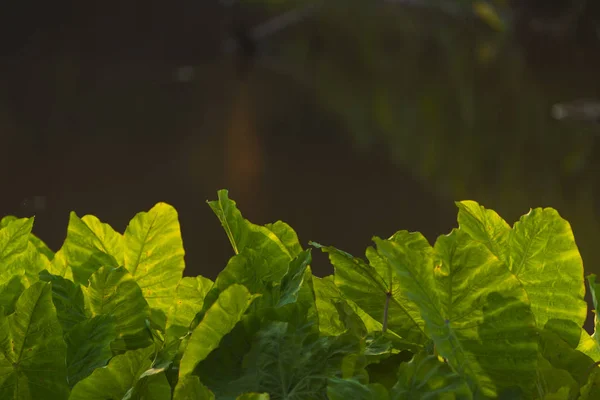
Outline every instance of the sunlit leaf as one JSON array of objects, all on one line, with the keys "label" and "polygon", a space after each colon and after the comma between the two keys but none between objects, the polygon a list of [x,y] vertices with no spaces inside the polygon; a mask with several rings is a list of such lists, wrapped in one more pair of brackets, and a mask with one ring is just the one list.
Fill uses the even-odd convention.
[{"label": "sunlit leaf", "polygon": [[[123,264],[123,245],[122,236],[116,232],[107,224],[103,223],[95,216],[89,215],[79,218],[75,213],[71,211],[66,239],[60,251],[64,254],[64,263],[72,270],[74,281],[87,286],[89,277],[102,266],[111,267],[117,267]],[[59,268],[60,259],[53,262],[55,268]]]},{"label": "sunlit leaf", "polygon": [[329,400],[346,400],[350,399],[363,400],[385,400],[390,399],[388,392],[381,384],[364,384],[352,379],[330,378],[327,390],[327,395]]},{"label": "sunlit leaf", "polygon": [[[143,373],[151,367],[152,363],[151,358],[154,352],[154,345],[150,347],[129,351],[123,354],[115,356],[108,364],[106,368],[98,368],[89,376],[76,384],[71,393],[69,400],[90,400],[123,399],[138,383]],[[145,390],[144,398],[160,400],[168,400],[168,397],[158,397],[152,396],[152,390]]]},{"label": "sunlit leaf", "polygon": [[426,323],[426,331],[433,341],[439,354],[445,358],[457,372],[473,381],[474,390],[485,396],[497,396],[501,389],[515,387],[527,394],[533,392],[537,359],[537,339],[535,335],[535,323],[526,294],[518,280],[484,245],[471,239],[469,235],[459,230],[455,230],[449,235],[439,237],[436,243],[433,257],[424,258],[427,240],[421,235],[400,231],[389,240],[375,239],[377,250],[393,267],[408,298],[420,307],[422,317]]},{"label": "sunlit leaf", "polygon": [[0,273],[0,285],[7,284],[14,276],[19,275],[23,277],[22,283],[26,287],[37,281],[39,272],[49,267],[50,263],[47,257],[42,255],[31,241],[31,231],[34,222],[33,218],[12,219],[5,227],[0,229],[0,266],[2,266]]},{"label": "sunlit leaf", "polygon": [[[569,223],[560,217],[556,210],[549,208],[543,209],[539,208],[532,210],[517,222],[512,229],[493,211],[486,209],[471,200],[457,203],[459,210],[458,218],[461,230],[465,230],[473,238],[482,243],[505,264],[519,281],[527,293],[538,327],[542,330],[549,321],[558,320],[571,321],[579,327],[583,326],[588,311],[584,299],[585,287],[583,279],[583,263],[573,236]],[[565,327],[559,334],[566,340],[571,333]],[[576,328],[574,341],[579,339],[579,330]]]},{"label": "sunlit leaf", "polygon": [[210,279],[198,276],[194,278],[190,277],[184,277],[178,284],[176,291],[175,299],[167,315],[166,325],[167,341],[183,336],[187,333],[191,323],[197,313],[201,311],[204,303],[204,298],[213,285],[213,283]]},{"label": "sunlit leaf", "polygon": [[0,349],[2,353],[0,357],[0,399],[41,399],[45,398],[60,399],[68,399],[68,393],[67,378],[65,360],[66,356],[66,346],[63,340],[61,329],[52,300],[51,285],[47,283],[37,282],[25,290],[19,298],[15,306],[15,312],[8,316],[0,316]]},{"label": "sunlit leaf", "polygon": [[149,307],[141,292],[140,287],[123,266],[118,268],[100,267],[90,278],[89,286],[83,289],[86,300],[86,306],[90,311],[92,316],[101,315],[109,315],[114,317],[115,321],[118,340],[113,343],[113,349],[117,350],[136,349],[148,346],[150,342],[150,337],[146,328],[146,321],[149,317]]},{"label": "sunlit leaf", "polygon": [[[400,287],[400,280],[396,277],[391,265],[371,248],[367,250],[369,264],[344,252],[331,247],[325,247],[313,244],[329,254],[330,260],[335,269],[335,284],[343,295],[353,302],[371,317],[390,330],[407,341],[416,345],[422,345],[426,340],[424,333],[424,323],[419,309],[411,299],[407,297]],[[428,256],[427,251],[432,252],[429,243],[415,243],[415,245],[423,247],[415,250],[421,258],[413,261],[424,263],[428,262]]]},{"label": "sunlit leaf", "polygon": [[192,375],[187,375],[180,378],[174,391],[173,400],[214,400],[215,398],[213,393],[200,382],[198,376]]},{"label": "sunlit leaf", "polygon": [[184,252],[177,212],[173,207],[164,203],[158,203],[150,211],[139,213],[131,220],[124,234],[125,249],[125,266],[141,288],[143,294],[151,308],[157,309],[166,315],[173,301],[173,295],[182,277],[184,266]]},{"label": "sunlit leaf", "polygon": [[449,365],[441,361],[435,356],[420,352],[414,356],[410,362],[401,364],[398,371],[398,381],[391,390],[391,399],[397,400],[404,399],[430,398],[431,399],[443,398],[456,399],[472,399],[473,395],[464,378],[463,378],[451,369]]},{"label": "sunlit leaf", "polygon": [[223,336],[230,332],[240,319],[248,307],[256,297],[256,295],[251,295],[244,285],[234,284],[229,287],[220,293],[218,299],[206,312],[203,319],[193,331],[182,359],[181,359],[179,377],[192,373],[197,364],[207,357],[214,349],[218,347]]}]

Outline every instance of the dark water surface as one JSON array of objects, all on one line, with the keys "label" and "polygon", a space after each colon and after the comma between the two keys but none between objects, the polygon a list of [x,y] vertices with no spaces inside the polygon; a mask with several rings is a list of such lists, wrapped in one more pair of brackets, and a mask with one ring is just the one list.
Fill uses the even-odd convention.
[{"label": "dark water surface", "polygon": [[[297,231],[304,246],[312,239],[362,256],[373,235],[386,237],[401,229],[422,231],[432,242],[457,224],[454,200],[473,199],[499,212],[510,224],[532,207],[553,206],[572,224],[588,272],[599,273],[600,205],[599,125],[553,121],[550,112],[553,103],[574,98],[600,96],[600,54],[575,43],[522,38],[513,40],[474,26],[427,14],[376,12],[321,17],[315,24],[302,24],[267,42],[259,50],[256,62],[240,74],[240,63],[220,52],[225,17],[212,9],[210,23],[199,28],[171,17],[171,30],[154,25],[141,33],[125,19],[110,36],[101,35],[103,23],[86,30],[81,22],[57,32],[33,35],[5,55],[0,71],[0,169],[3,179],[0,214],[36,215],[35,232],[56,250],[64,240],[69,211],[95,215],[121,232],[133,216],[164,200],[178,209],[186,251],[187,274],[215,277],[232,254],[228,240],[205,201],[216,198],[216,190],[227,187],[246,217],[257,224],[285,220]],[[324,256],[315,253],[314,272],[319,275],[332,272]]]}]

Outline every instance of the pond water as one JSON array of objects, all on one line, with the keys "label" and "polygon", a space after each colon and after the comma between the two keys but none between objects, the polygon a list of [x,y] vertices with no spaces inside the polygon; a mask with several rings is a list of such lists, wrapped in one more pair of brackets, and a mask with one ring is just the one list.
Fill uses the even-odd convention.
[{"label": "pond water", "polygon": [[[173,17],[166,29],[146,38],[127,22],[111,25],[111,35],[93,34],[85,21],[51,34],[37,33],[8,55],[0,68],[0,137],[3,152],[0,161],[4,189],[0,198],[0,214],[36,215],[35,232],[56,250],[64,240],[69,213],[93,214],[122,232],[131,217],[163,200],[179,210],[186,253],[187,274],[215,277],[232,254],[228,240],[205,201],[216,198],[216,190],[227,187],[246,217],[257,224],[285,220],[297,231],[304,246],[311,239],[361,256],[374,235],[386,237],[401,229],[422,231],[431,241],[456,226],[455,200],[471,199],[495,210],[511,224],[532,207],[552,206],[571,222],[588,272],[600,273],[597,245],[600,235],[600,125],[553,120],[552,104],[569,99],[600,96],[600,54],[576,43],[523,38],[513,40],[470,23],[457,22],[440,15],[383,9],[322,16],[309,24],[301,24],[261,44],[255,62],[240,73],[240,61],[221,52],[226,16],[212,8],[210,13],[195,12],[208,23],[198,28],[190,11],[183,23]],[[314,271],[318,276],[332,272],[325,258],[315,252]],[[109,20],[101,16],[95,21],[97,29]]]}]

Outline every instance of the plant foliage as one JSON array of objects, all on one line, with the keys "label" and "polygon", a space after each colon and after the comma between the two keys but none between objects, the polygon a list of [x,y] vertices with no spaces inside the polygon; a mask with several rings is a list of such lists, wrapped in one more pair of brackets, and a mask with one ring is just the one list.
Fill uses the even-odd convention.
[{"label": "plant foliage", "polygon": [[[420,234],[400,230],[387,239],[375,237],[362,260],[334,247],[312,243],[304,250],[292,228],[281,221],[261,226],[245,220],[225,189],[210,204],[232,245],[234,255],[214,282],[206,277],[183,277],[184,251],[176,209],[163,203],[135,216],[122,235],[89,214],[81,218],[71,212],[66,240],[56,254],[31,233],[34,218],[5,217],[0,224],[0,399],[232,399],[520,399],[596,399],[600,394],[600,339],[582,329],[586,314],[584,270],[570,226],[554,209],[533,209],[512,226],[495,213],[472,201],[458,202],[458,227],[431,244]],[[336,273],[320,278],[311,273],[311,247],[327,253]],[[593,274],[587,277],[597,313],[600,287]]]}]

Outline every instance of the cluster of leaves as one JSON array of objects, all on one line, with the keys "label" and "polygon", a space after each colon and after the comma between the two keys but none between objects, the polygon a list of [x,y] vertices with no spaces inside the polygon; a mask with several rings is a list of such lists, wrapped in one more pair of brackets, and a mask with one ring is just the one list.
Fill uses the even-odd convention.
[{"label": "cluster of leaves", "polygon": [[[335,248],[310,243],[328,254],[336,273],[322,278],[311,275],[311,249],[303,249],[293,229],[282,221],[262,226],[246,221],[224,189],[210,205],[222,224],[235,253],[214,282],[204,277],[183,277],[184,252],[176,210],[163,203],[134,217],[122,235],[90,214],[81,218],[71,212],[66,241],[56,254],[31,232],[34,218],[4,217],[0,226],[0,399],[407,399],[421,398],[592,399],[600,395],[600,346],[596,334],[590,336],[582,327],[586,314],[583,266],[570,226],[554,209],[533,209],[511,227],[499,215],[471,201],[457,202],[459,227],[430,245],[420,233],[398,232],[386,240],[375,237],[363,260]],[[595,303],[598,287],[592,274],[588,278]]]}]

